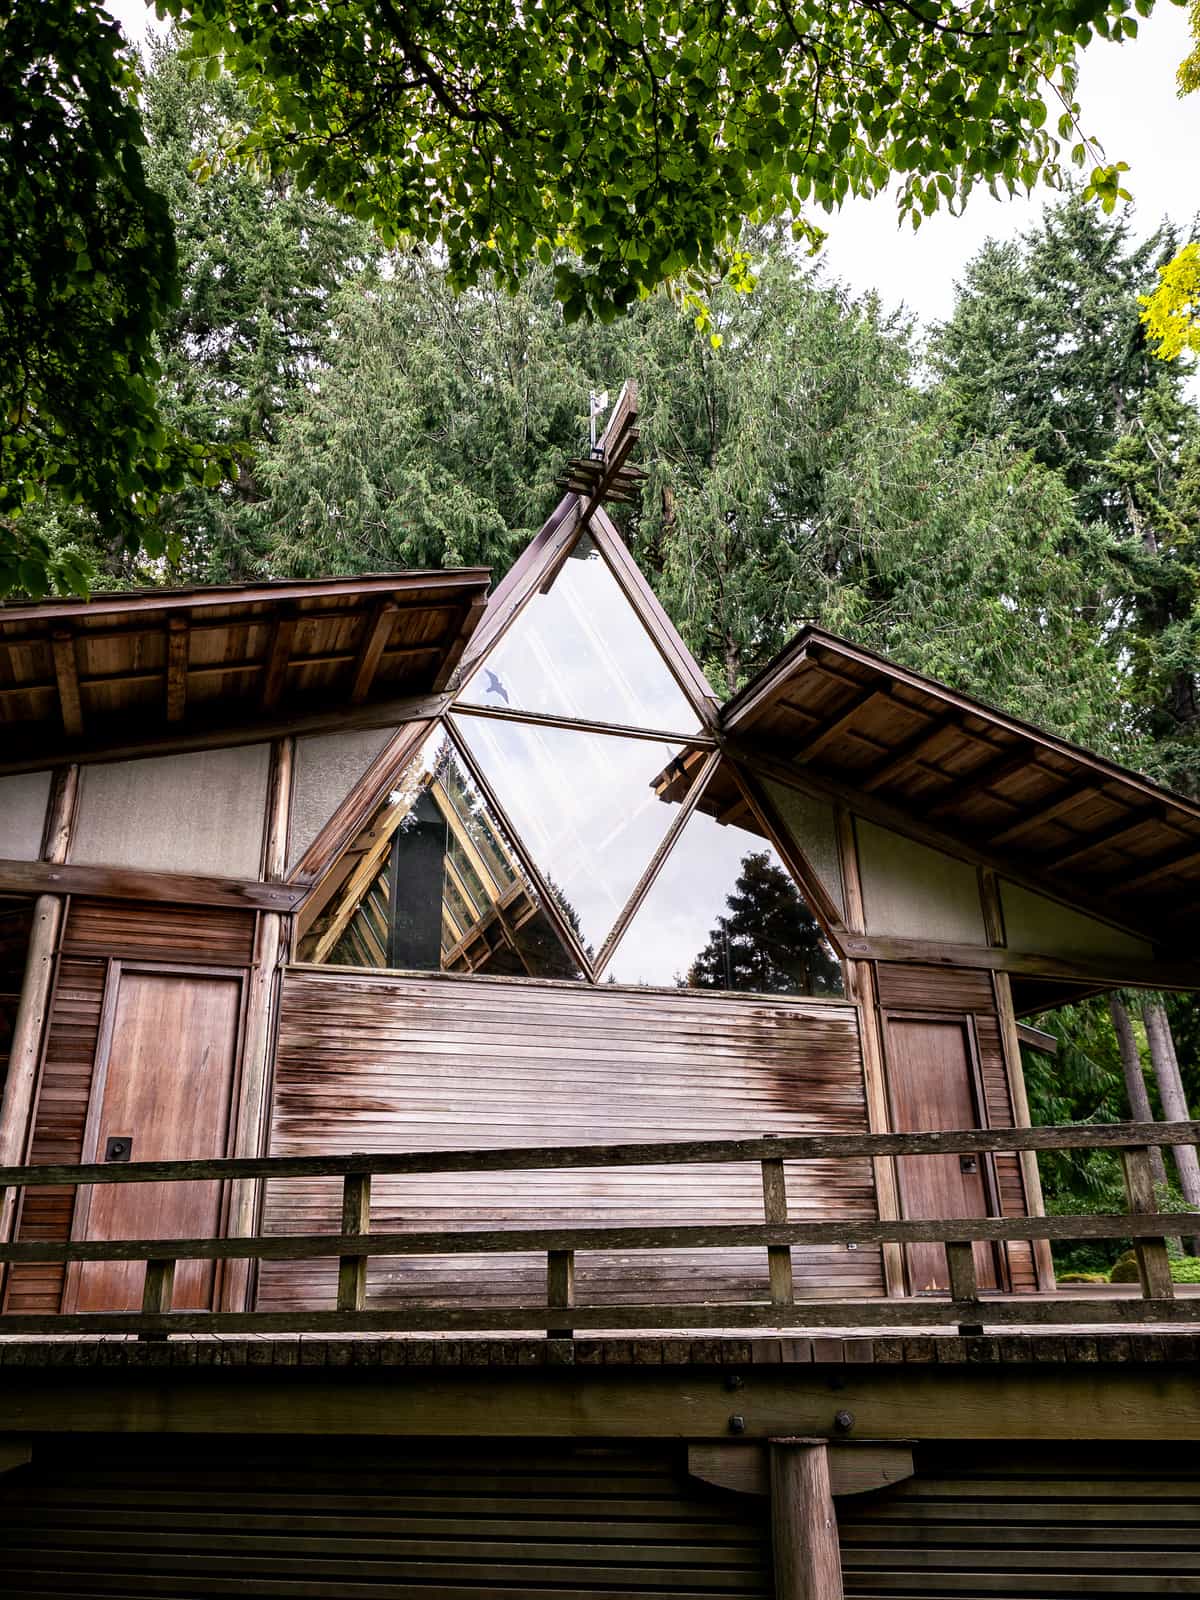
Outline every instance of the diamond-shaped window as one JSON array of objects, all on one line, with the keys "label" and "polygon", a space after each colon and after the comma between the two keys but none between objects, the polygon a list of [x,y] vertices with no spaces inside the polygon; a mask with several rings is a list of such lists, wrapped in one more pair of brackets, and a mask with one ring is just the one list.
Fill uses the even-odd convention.
[{"label": "diamond-shaped window", "polygon": [[454,715],[455,728],[539,872],[560,899],[560,904],[589,954],[600,949],[674,820],[688,783],[679,770],[681,747],[658,741],[474,715],[461,710]]},{"label": "diamond-shaped window", "polygon": [[482,705],[500,711],[524,711],[686,735],[698,731],[701,722],[602,555],[587,534],[581,536],[550,582],[535,594],[464,686],[460,703]]}]

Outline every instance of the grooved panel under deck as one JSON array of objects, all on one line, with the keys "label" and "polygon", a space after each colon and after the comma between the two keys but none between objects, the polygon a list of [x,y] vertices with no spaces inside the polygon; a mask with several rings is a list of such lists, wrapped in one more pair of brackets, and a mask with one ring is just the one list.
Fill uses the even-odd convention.
[{"label": "grooved panel under deck", "polygon": [[[103,960],[65,958],[61,961],[53,994],[51,1016],[29,1159],[33,1165],[80,1162],[99,1027],[106,968]],[[5,1310],[14,1313],[54,1313],[59,1309],[65,1271],[61,1264],[14,1265],[7,1286]],[[24,1195],[17,1239],[62,1240],[69,1238],[75,1198],[72,1189],[31,1189]]]},{"label": "grooved panel under deck", "polygon": [[474,1443],[187,1441],[52,1438],[39,1442],[33,1463],[0,1478],[0,1544],[4,1552],[6,1597],[78,1600],[136,1594],[146,1600],[180,1600],[186,1596],[317,1596],[480,1600],[536,1594],[543,1600],[717,1600],[724,1595],[766,1600],[772,1589],[765,1501],[714,1489],[686,1476],[683,1448],[653,1444],[618,1447],[492,1441],[482,1450]]},{"label": "grooved panel under deck", "polygon": [[[988,1125],[994,1128],[1011,1127],[1014,1119],[991,976],[988,971],[880,963],[876,968],[880,1004],[883,1010],[970,1013],[974,1019],[986,1100]],[[995,1164],[1002,1216],[1026,1216],[1027,1212],[1018,1158],[1010,1153],[996,1156]],[[1008,1245],[1009,1266],[1014,1290],[1036,1290],[1032,1248],[1023,1244]]]},{"label": "grooved panel under deck", "polygon": [[837,1504],[846,1600],[939,1600],[968,1596],[981,1600],[1033,1600],[1200,1593],[1200,1476],[1190,1449],[1162,1445],[1002,1447],[993,1444],[950,1447],[921,1446],[916,1453],[916,1476],[890,1489]]},{"label": "grooved panel under deck", "polygon": [[[866,1131],[856,1013],[846,1005],[767,997],[705,995],[444,977],[408,978],[294,967],[284,977],[271,1142],[272,1155],[697,1139],[783,1133]],[[751,1165],[435,1175],[375,1180],[371,1226],[379,1229],[763,1220],[760,1170]],[[765,1250],[584,1255],[576,1262],[579,1303],[768,1298]],[[419,1300],[504,1304],[545,1299],[545,1257],[374,1258],[368,1272],[368,1306]],[[874,1195],[867,1161],[789,1163],[788,1196],[792,1220],[875,1217]],[[812,1247],[793,1251],[797,1297],[840,1297],[880,1293],[879,1255],[876,1250]],[[337,1180],[291,1180],[268,1184],[264,1229],[269,1232],[335,1231],[341,1214]],[[263,1263],[257,1303],[261,1309],[329,1306],[333,1300],[337,1262]]]}]

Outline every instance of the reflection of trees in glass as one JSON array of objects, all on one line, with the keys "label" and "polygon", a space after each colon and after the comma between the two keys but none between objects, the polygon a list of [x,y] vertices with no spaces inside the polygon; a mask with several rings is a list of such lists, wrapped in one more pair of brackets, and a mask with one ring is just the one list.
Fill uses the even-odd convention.
[{"label": "reflection of trees in glass", "polygon": [[683,982],[684,986],[769,993],[841,994],[841,967],[826,942],[822,930],[788,874],[764,851],[745,855],[734,889],[727,897],[728,914],[718,917],[707,944],[694,960]]}]

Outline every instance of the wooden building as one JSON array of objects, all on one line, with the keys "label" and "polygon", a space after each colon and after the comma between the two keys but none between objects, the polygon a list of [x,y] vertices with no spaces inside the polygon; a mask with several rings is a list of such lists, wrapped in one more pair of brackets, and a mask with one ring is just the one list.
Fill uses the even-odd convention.
[{"label": "wooden building", "polygon": [[[1086,752],[810,626],[743,692],[722,705],[664,614],[603,508],[631,483],[637,397],[627,390],[594,457],[574,464],[563,503],[494,593],[479,569],[124,595],[0,608],[0,1185],[0,1472],[0,1528],[12,1595],[269,1595],[840,1596],[1200,1593],[1200,1486],[1193,1299],[1172,1291],[1148,1147],[1196,1141],[1196,1124],[1030,1130],[1018,1019],[1113,987],[1199,988],[1200,807]],[[1036,1150],[1084,1144],[1123,1151],[1130,1216],[1044,1218]],[[1048,1239],[1133,1237],[1143,1278],[1129,1293],[1056,1291]]]}]

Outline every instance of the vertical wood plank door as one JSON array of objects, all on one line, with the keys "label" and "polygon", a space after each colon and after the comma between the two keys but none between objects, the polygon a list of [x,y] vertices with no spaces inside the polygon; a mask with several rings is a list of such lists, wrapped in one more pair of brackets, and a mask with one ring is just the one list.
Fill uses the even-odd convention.
[{"label": "vertical wood plank door", "polygon": [[[981,1126],[975,1080],[975,1058],[968,1019],[886,1016],[887,1067],[894,1131],[907,1132],[968,1129]],[[990,1214],[984,1159],[954,1156],[909,1156],[897,1159],[898,1181],[903,1216],[910,1219],[983,1217]],[[910,1290],[915,1293],[947,1289],[949,1282],[945,1251],[939,1243],[906,1246]],[[990,1244],[975,1245],[976,1275],[981,1289],[998,1287],[995,1256]]]},{"label": "vertical wood plank door", "polygon": [[[125,969],[118,972],[107,1058],[89,1131],[87,1159],[104,1161],[111,1139],[130,1139],[130,1158],[136,1161],[213,1158],[226,1153],[240,1017],[241,983],[237,977],[166,974]],[[80,1193],[74,1236],[90,1239],[200,1237],[216,1235],[221,1221],[221,1184],[216,1183],[99,1185]],[[64,1310],[139,1310],[145,1271],[143,1262],[84,1263],[69,1276]],[[173,1304],[176,1309],[203,1309],[212,1305],[214,1266],[211,1262],[181,1262],[176,1272]]]}]

